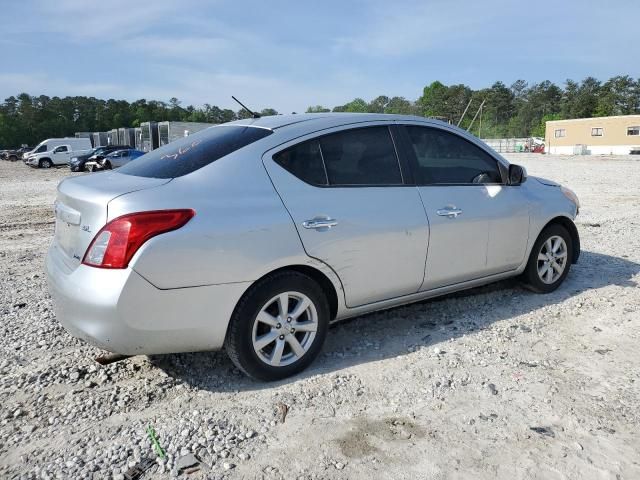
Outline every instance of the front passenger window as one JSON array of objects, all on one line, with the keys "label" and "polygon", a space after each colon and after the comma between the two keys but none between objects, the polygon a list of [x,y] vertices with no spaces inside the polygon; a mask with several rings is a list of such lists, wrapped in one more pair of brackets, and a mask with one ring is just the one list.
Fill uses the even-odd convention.
[{"label": "front passenger window", "polygon": [[447,184],[475,184],[502,183],[502,178],[496,160],[477,146],[459,136],[437,128],[413,126],[406,126],[416,160],[416,182],[420,185]]}]

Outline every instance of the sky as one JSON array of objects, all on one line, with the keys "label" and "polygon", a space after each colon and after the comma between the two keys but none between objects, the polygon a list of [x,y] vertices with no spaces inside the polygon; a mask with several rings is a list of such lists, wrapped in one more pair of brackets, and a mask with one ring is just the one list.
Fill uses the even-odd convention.
[{"label": "sky", "polygon": [[622,73],[640,78],[640,55],[636,33],[640,9],[639,0],[540,0],[534,1],[504,0],[341,0],[306,1],[132,0],[2,0],[3,29],[0,38],[0,99],[23,92],[53,96],[82,95],[101,98],[163,100],[176,97],[185,105],[209,104],[238,110],[229,96],[235,95],[254,110],[271,107],[282,113],[305,111],[309,105],[337,106],[359,97],[368,101],[379,95],[403,96],[413,101],[420,96],[425,85],[437,80],[447,84],[465,83],[473,88],[487,87],[499,80],[508,85],[520,78],[532,83],[548,79],[562,85],[567,78],[578,80],[590,75],[603,80]]}]

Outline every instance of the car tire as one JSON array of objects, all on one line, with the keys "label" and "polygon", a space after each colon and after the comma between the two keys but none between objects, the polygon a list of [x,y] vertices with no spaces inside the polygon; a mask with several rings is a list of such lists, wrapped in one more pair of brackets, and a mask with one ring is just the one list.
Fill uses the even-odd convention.
[{"label": "car tire", "polygon": [[47,159],[42,159],[44,160],[40,160],[39,165],[40,168],[51,168],[53,164],[52,164],[51,160]]},{"label": "car tire", "polygon": [[557,289],[565,279],[569,272],[573,257],[573,247],[571,235],[564,227],[558,224],[553,224],[546,227],[539,235],[531,251],[527,265],[522,277],[526,287],[537,293],[550,293]]},{"label": "car tire", "polygon": [[103,168],[103,169],[107,170],[111,170],[112,168],[112,166],[110,162],[108,161],[104,163]]},{"label": "car tire", "polygon": [[18,159],[19,158],[15,155],[10,155],[8,159],[13,162],[17,161]]},{"label": "car tire", "polygon": [[[311,278],[299,272],[284,271],[265,278],[259,281],[246,292],[238,303],[231,318],[225,341],[225,348],[229,357],[239,369],[252,378],[265,381],[279,380],[296,374],[308,367],[320,352],[327,333],[329,322],[329,304],[321,287]],[[286,315],[282,313],[286,309]]]}]

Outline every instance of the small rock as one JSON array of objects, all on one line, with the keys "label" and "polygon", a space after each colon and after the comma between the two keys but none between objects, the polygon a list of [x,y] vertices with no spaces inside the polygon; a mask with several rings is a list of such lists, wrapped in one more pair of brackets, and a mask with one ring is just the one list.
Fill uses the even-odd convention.
[{"label": "small rock", "polygon": [[599,355],[604,355],[612,351],[611,349],[597,349],[596,348],[595,353],[601,354]]},{"label": "small rock", "polygon": [[338,462],[335,464],[335,468],[339,470],[341,470],[345,468],[345,464],[341,463],[342,462]]},{"label": "small rock", "polygon": [[187,468],[192,467],[199,464],[198,459],[191,453],[183,456],[179,458],[176,462],[176,469],[179,471],[183,470]]},{"label": "small rock", "polygon": [[493,395],[497,395],[498,393],[498,391],[496,387],[493,383],[490,383],[486,386]]},{"label": "small rock", "polygon": [[227,462],[224,462],[222,465],[225,470],[230,470],[234,468],[235,468],[235,464]]},{"label": "small rock", "polygon": [[553,431],[550,427],[530,427],[530,431],[531,430],[541,435],[546,436],[553,438],[555,437],[555,433]]},{"label": "small rock", "polygon": [[30,434],[34,432],[36,428],[34,425],[27,425],[22,428],[22,432],[26,434]]}]

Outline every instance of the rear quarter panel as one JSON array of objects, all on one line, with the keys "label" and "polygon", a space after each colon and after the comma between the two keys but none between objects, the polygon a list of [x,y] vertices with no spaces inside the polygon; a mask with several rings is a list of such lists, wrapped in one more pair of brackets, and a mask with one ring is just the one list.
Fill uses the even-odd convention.
[{"label": "rear quarter panel", "polygon": [[174,179],[162,187],[124,195],[111,201],[108,208],[109,220],[129,212],[177,208],[193,208],[196,212],[195,217],[181,229],[158,236],[145,243],[132,259],[132,268],[158,288],[165,289],[253,281],[273,270],[288,265],[309,264],[311,260],[306,255],[291,219],[274,189],[260,161],[260,155],[243,149],[188,175]]}]

